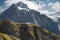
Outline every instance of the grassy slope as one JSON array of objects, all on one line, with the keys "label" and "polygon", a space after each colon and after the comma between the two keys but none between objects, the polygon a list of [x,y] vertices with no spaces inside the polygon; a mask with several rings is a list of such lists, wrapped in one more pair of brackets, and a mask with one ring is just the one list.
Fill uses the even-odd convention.
[{"label": "grassy slope", "polygon": [[[0,36],[6,39],[6,40],[11,40],[11,38],[15,40],[21,40],[17,38],[21,36],[19,36],[20,35],[21,31],[20,31],[20,34],[19,31],[22,26],[23,28],[28,28],[28,30],[23,33],[22,33],[22,36],[23,36],[23,34],[25,34],[25,32],[28,33],[27,35],[28,35],[27,37],[31,37],[30,40],[34,40],[35,39],[35,37],[38,38],[36,37],[37,35],[36,35],[37,33],[36,32],[34,33],[34,31],[38,31],[38,32],[41,31],[42,33],[51,35],[52,37],[55,37],[60,39],[60,36],[57,35],[55,33],[49,32],[48,30],[40,28],[39,26],[31,23],[15,23],[15,22],[10,22],[10,21],[6,20],[5,21],[0,21],[0,28],[3,28],[0,30]],[[10,35],[8,35],[6,32],[3,31],[6,30],[6,29],[9,30],[7,31],[8,32],[8,31],[11,31],[15,33],[10,33]],[[16,32],[19,33],[19,35],[15,34]],[[33,30],[34,28],[36,28],[36,30]],[[24,30],[21,29],[23,32]],[[26,27],[24,27],[25,25]],[[26,35],[24,35],[24,36],[26,36]],[[40,40],[39,38],[38,40]],[[7,25],[9,25],[7,26]],[[5,28],[7,28],[5,29]],[[15,37],[15,36],[17,36]],[[25,37],[27,39],[27,38]],[[4,29],[4,30],[3,30]],[[2,31],[1,30],[2,30]],[[13,34],[14,34],[14,35]],[[39,34],[38,34],[39,35]],[[38,36],[39,37],[39,36]]]}]

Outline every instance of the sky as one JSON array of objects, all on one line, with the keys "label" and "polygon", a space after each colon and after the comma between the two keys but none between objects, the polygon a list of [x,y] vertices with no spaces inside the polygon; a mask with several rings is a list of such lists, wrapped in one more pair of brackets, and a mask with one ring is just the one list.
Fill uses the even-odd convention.
[{"label": "sky", "polygon": [[31,9],[37,10],[38,11],[42,14],[45,14],[46,15],[55,21],[57,21],[58,18],[60,18],[60,0],[0,0],[0,13],[7,9],[8,8],[13,4],[17,4],[16,3],[21,1],[25,3],[26,5],[27,3],[27,6]]}]

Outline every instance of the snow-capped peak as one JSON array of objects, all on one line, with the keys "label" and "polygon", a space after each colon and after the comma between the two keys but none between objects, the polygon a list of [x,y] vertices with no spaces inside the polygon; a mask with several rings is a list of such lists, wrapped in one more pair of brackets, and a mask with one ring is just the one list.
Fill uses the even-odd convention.
[{"label": "snow-capped peak", "polygon": [[22,2],[18,2],[18,3],[14,5],[20,10],[25,10],[29,11],[29,9],[27,5],[28,4],[26,4]]}]

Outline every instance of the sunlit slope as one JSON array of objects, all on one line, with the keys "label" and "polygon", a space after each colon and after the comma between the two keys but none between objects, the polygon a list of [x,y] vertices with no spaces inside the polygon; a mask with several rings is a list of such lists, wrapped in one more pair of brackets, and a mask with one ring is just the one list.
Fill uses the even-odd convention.
[{"label": "sunlit slope", "polygon": [[21,40],[12,35],[8,35],[3,33],[0,33],[0,40]]},{"label": "sunlit slope", "polygon": [[2,21],[0,21],[0,40],[60,40],[60,36],[57,35],[53,33],[48,31],[49,30],[43,29],[39,26],[31,23],[19,23],[13,22],[6,20]]}]

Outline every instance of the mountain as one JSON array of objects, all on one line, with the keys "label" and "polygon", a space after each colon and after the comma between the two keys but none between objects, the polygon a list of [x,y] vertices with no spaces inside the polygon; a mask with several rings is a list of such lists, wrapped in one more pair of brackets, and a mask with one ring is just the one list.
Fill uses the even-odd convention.
[{"label": "mountain", "polygon": [[37,25],[30,23],[21,23],[13,22],[6,20],[2,20],[4,21],[0,21],[0,40],[60,40],[60,36],[59,36],[56,34],[52,32],[47,31],[49,30],[44,29]]},{"label": "mountain", "polygon": [[59,34],[58,26],[57,23],[56,23],[50,18],[43,14],[39,14],[41,13],[35,10],[27,8],[29,7],[24,3],[20,2],[16,4],[13,4],[6,10],[1,14],[3,15],[0,15],[0,20],[9,20],[13,22],[17,22],[21,23],[25,22],[23,23],[32,23],[40,26],[45,29],[49,30],[51,32],[55,32],[53,33]]}]

